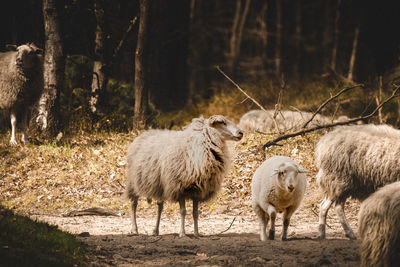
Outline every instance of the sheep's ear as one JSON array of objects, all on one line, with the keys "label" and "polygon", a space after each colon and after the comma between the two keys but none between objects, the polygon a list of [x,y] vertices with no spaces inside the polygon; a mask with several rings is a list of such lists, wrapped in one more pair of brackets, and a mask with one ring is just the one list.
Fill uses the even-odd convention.
[{"label": "sheep's ear", "polygon": [[278,175],[283,173],[279,168],[275,168],[273,171],[271,176],[274,176],[272,175],[278,174]]},{"label": "sheep's ear", "polygon": [[310,172],[308,170],[303,168],[302,166],[298,166],[298,171],[299,173],[303,173]]},{"label": "sheep's ear", "polygon": [[221,123],[225,124],[226,123],[226,119],[223,116],[219,115],[214,115],[212,116],[208,119],[210,127],[211,126],[213,126],[217,124],[217,123]]},{"label": "sheep's ear", "polygon": [[5,46],[7,50],[12,51],[17,51],[17,46],[18,45],[8,44]]}]

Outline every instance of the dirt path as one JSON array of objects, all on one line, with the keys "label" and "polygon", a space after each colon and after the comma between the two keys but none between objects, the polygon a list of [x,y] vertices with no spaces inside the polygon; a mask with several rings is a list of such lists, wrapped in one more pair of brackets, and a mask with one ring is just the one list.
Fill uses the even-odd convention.
[{"label": "dirt path", "polygon": [[[279,240],[282,225],[280,215],[277,217],[276,240],[264,242],[259,241],[257,219],[251,211],[247,212],[240,211],[227,213],[210,212],[200,216],[199,225],[201,237],[196,239],[192,234],[193,224],[191,216],[187,216],[186,228],[188,236],[180,239],[177,234],[179,230],[179,216],[176,210],[163,215],[160,228],[160,236],[150,236],[154,223],[155,217],[149,209],[138,214],[138,227],[141,234],[137,236],[129,235],[131,225],[129,216],[125,215],[120,217],[85,216],[75,217],[32,216],[38,219],[57,225],[62,229],[77,234],[89,231],[89,236],[78,238],[87,245],[92,265],[97,266],[213,266],[359,266],[359,242],[349,240],[344,237],[342,229],[333,212],[328,220],[327,239],[323,241],[317,240],[318,219],[312,210],[312,206],[304,206],[293,216],[289,230],[289,241],[283,242]],[[356,215],[357,203],[350,203],[347,208],[347,216],[352,227],[356,230]],[[230,229],[222,234],[219,234],[228,228],[235,218]]]}]

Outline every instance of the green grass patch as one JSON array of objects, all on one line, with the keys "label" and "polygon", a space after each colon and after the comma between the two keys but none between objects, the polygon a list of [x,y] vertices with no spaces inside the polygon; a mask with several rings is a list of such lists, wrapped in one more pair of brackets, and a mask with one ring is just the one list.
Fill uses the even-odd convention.
[{"label": "green grass patch", "polygon": [[82,244],[78,242],[74,236],[46,223],[36,222],[27,217],[14,214],[13,212],[0,206],[0,266],[84,266],[86,257],[82,248]]}]

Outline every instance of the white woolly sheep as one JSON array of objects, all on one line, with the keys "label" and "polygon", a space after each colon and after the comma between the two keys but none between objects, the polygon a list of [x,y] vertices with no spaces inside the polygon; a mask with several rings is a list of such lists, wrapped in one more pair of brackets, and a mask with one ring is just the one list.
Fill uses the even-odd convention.
[{"label": "white woolly sheep", "polygon": [[361,241],[360,249],[361,261],[362,266],[398,266],[400,262],[400,182],[396,182],[383,187],[374,193],[364,201],[362,203],[359,214],[359,226],[358,230]]},{"label": "white woolly sheep", "polygon": [[220,115],[214,115],[207,119],[197,118],[182,131],[164,130],[150,130],[143,133],[134,140],[128,149],[127,162],[127,178],[126,195],[131,200],[132,214],[132,233],[138,234],[136,219],[136,212],[138,201],[138,197],[142,196],[147,198],[156,200],[158,205],[158,212],[156,225],[152,234],[159,235],[159,225],[164,201],[180,202],[181,223],[179,236],[185,236],[185,217],[186,213],[185,200],[192,199],[193,203],[194,235],[198,237],[198,202],[206,201],[213,197],[219,190],[223,179],[229,169],[230,163],[230,158],[226,140],[232,140],[237,141],[241,139],[244,133],[232,122]]},{"label": "white woolly sheep", "polygon": [[400,156],[400,131],[393,128],[387,125],[378,125],[369,124],[365,125],[358,125],[338,127],[321,138],[315,149],[316,164],[319,169],[317,176],[317,182],[324,196],[323,200],[320,204],[319,219],[319,238],[324,239],[326,235],[325,231],[327,214],[332,204],[334,204],[336,213],[338,216],[347,237],[351,239],[356,239],[355,235],[351,228],[347,223],[344,211],[344,205],[347,198],[351,197],[355,199],[363,200],[378,189],[386,184],[394,182],[400,179],[400,166],[399,162]]},{"label": "white woolly sheep", "polygon": [[23,131],[22,138],[22,143],[27,143],[26,129],[28,122],[28,118],[29,112],[32,107],[39,98],[43,89],[43,75],[42,68],[43,62],[42,55],[42,49],[40,49],[33,44],[26,44],[16,47],[16,51],[12,51],[0,53],[0,109],[5,110],[10,113],[12,131],[11,134],[10,144],[14,145],[18,143],[15,136],[17,123],[17,117],[21,117],[21,127]]},{"label": "white woolly sheep", "polygon": [[291,217],[299,206],[304,196],[307,181],[304,173],[306,170],[299,166],[295,161],[288,157],[282,156],[273,156],[262,163],[262,164],[256,171],[253,177],[251,186],[252,190],[252,206],[260,221],[260,239],[266,242],[266,227],[270,218],[271,222],[269,233],[269,239],[273,241],[275,234],[275,221],[277,212],[283,212],[283,228],[281,236],[282,241],[287,239],[287,232]]},{"label": "white woolly sheep", "polygon": [[[273,120],[275,110],[267,110],[267,112],[260,110],[251,110],[243,115],[240,120],[239,127],[245,131],[256,131],[269,132],[275,130],[275,124]],[[297,130],[301,128],[307,120],[308,120],[312,117],[313,113],[301,111],[296,111],[282,110],[277,113],[275,120],[280,130],[288,131],[289,130]],[[343,121],[348,118],[345,116],[341,116],[336,120],[332,120],[327,117],[318,114],[312,120],[307,127],[311,127],[330,123],[338,121]]]}]

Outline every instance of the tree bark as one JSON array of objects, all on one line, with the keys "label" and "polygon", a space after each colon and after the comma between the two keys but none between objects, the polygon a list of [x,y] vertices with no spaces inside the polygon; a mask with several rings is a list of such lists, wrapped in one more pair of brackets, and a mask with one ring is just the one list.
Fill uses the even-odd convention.
[{"label": "tree bark", "polygon": [[150,1],[144,0],[140,0],[140,17],[138,35],[136,50],[135,55],[135,78],[134,82],[135,94],[135,100],[134,113],[133,126],[135,130],[140,130],[144,128],[146,123],[146,117],[148,113],[148,97],[149,79],[148,75],[149,61],[148,41],[149,37],[149,25]]},{"label": "tree bark", "polygon": [[347,78],[351,81],[353,81],[353,76],[354,66],[356,58],[357,49],[359,34],[359,26],[356,26],[355,31],[353,42],[352,52],[351,55],[350,59],[348,75]]},{"label": "tree bark", "polygon": [[107,52],[106,37],[105,4],[104,0],[94,0],[94,11],[96,19],[95,44],[94,52],[93,75],[91,90],[90,108],[93,114],[98,114],[99,110],[99,98],[104,94],[105,90],[108,80],[109,75],[107,69],[107,59],[106,50]]},{"label": "tree bark", "polygon": [[276,38],[275,57],[275,74],[279,77],[280,77],[281,69],[281,49],[282,29],[282,15],[281,4],[281,0],[276,0]]},{"label": "tree bark", "polygon": [[58,14],[55,0],[43,0],[43,7],[44,24],[45,34],[45,51],[43,71],[44,85],[44,90],[39,102],[38,115],[36,120],[39,124],[43,135],[46,138],[53,138],[57,133],[59,129],[59,94],[64,81],[64,75],[65,61],[63,53],[63,43],[61,37]]},{"label": "tree bark", "polygon": [[268,60],[267,50],[268,44],[268,32],[267,17],[268,5],[268,1],[264,1],[263,5],[260,11],[260,14],[257,19],[260,25],[261,36],[262,44],[262,48],[261,55],[265,72],[266,74],[267,72],[267,68],[268,64],[267,60]]},{"label": "tree bark", "polygon": [[331,66],[331,70],[336,71],[337,50],[338,48],[339,30],[340,9],[341,4],[341,0],[338,0],[337,2],[337,6],[335,18],[334,29],[334,38],[332,50]]}]

